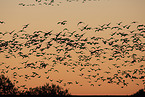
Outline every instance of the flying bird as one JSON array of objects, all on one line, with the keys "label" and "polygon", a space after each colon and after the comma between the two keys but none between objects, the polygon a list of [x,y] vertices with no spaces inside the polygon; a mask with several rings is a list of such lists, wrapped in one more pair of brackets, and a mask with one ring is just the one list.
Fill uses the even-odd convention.
[{"label": "flying bird", "polygon": [[5,22],[4,21],[0,21],[0,24],[5,24]]},{"label": "flying bird", "polygon": [[65,20],[61,22],[56,23],[59,24],[64,25],[68,22]]},{"label": "flying bird", "polygon": [[116,23],[119,25],[121,25],[122,22],[118,22],[120,23]]},{"label": "flying bird", "polygon": [[83,23],[84,25],[84,22],[79,22],[77,25],[77,26]]},{"label": "flying bird", "polygon": [[22,27],[23,30],[29,26],[29,24],[25,24],[27,25],[24,25],[23,29]]}]

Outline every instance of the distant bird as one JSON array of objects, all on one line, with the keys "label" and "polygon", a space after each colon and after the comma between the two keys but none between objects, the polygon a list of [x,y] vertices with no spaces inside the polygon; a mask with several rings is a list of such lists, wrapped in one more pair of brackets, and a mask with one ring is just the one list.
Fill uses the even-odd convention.
[{"label": "distant bird", "polygon": [[129,29],[131,26],[132,25],[129,25],[125,28]]},{"label": "distant bird", "polygon": [[141,27],[145,27],[145,25],[141,24],[140,23],[137,27],[137,28]]},{"label": "distant bird", "polygon": [[0,32],[0,34],[4,35],[3,36],[9,33],[10,32],[6,32],[4,33]]},{"label": "distant bird", "polygon": [[98,84],[98,86],[101,86],[101,84]]},{"label": "distant bird", "polygon": [[67,82],[68,85],[69,83],[69,85],[74,83],[70,82]]},{"label": "distant bird", "polygon": [[29,26],[29,24],[25,24],[27,25],[24,25],[23,29],[22,27],[23,30]]},{"label": "distant bird", "polygon": [[49,79],[49,75],[48,77],[45,78],[48,79]]},{"label": "distant bird", "polygon": [[133,24],[138,23],[136,21],[132,21],[134,22],[130,22]]},{"label": "distant bird", "polygon": [[112,23],[107,23],[109,24],[105,24],[108,26]]},{"label": "distant bird", "polygon": [[19,5],[25,6],[25,4],[23,3],[19,3]]},{"label": "distant bird", "polygon": [[86,29],[86,30],[90,30],[92,28],[88,27],[88,25],[84,26],[81,30],[81,28],[78,28],[82,31]]},{"label": "distant bird", "polygon": [[47,5],[52,5],[50,4],[54,3],[54,0],[51,0],[49,4]]},{"label": "distant bird", "polygon": [[14,30],[9,33],[10,34],[11,34],[16,30]]},{"label": "distant bird", "polygon": [[116,23],[119,25],[121,25],[122,22],[118,22],[120,23]]},{"label": "distant bird", "polygon": [[63,80],[59,80],[55,82],[62,83]]},{"label": "distant bird", "polygon": [[34,0],[37,2],[41,2],[41,0]]},{"label": "distant bird", "polygon": [[79,22],[77,25],[77,26],[83,23],[84,25],[84,22]]},{"label": "distant bird", "polygon": [[105,73],[109,74],[110,72],[105,71],[104,73]]},{"label": "distant bird", "polygon": [[132,31],[129,32],[132,33],[136,31],[134,30]]},{"label": "distant bird", "polygon": [[79,84],[79,82],[77,81],[74,82],[77,84]]},{"label": "distant bird", "polygon": [[0,21],[0,24],[5,24],[5,22],[4,21]]},{"label": "distant bird", "polygon": [[8,69],[10,65],[8,66],[4,66]]},{"label": "distant bird", "polygon": [[64,25],[68,22],[65,20],[61,22],[56,23],[59,24]]}]

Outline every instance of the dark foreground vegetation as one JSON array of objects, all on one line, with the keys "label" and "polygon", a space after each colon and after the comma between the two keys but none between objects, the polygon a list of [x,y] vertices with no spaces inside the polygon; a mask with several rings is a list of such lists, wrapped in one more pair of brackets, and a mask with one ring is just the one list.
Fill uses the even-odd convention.
[{"label": "dark foreground vegetation", "polygon": [[[68,93],[68,90],[62,90],[64,89],[59,86],[57,86],[53,84],[50,86],[48,83],[42,86],[33,88],[29,88],[29,90],[25,91],[21,91],[17,89],[19,88],[16,88],[14,84],[8,79],[10,78],[8,78],[3,75],[1,75],[0,78],[0,95],[40,95],[55,96],[78,96],[76,95],[70,95],[70,93]],[[145,91],[142,89],[140,90],[134,94],[132,95],[126,95],[129,96],[137,96],[137,97],[139,96],[144,97],[145,93]],[[114,96],[112,95],[105,95],[108,96]]]},{"label": "dark foreground vegetation", "polygon": [[145,95],[145,91],[142,89],[140,90],[133,95],[131,96],[133,96],[140,97],[138,96],[144,97]]},{"label": "dark foreground vegetation", "polygon": [[16,88],[14,84],[8,79],[10,78],[7,78],[3,75],[1,75],[0,78],[0,95],[41,95],[56,96],[69,96],[70,94],[69,95],[68,90],[62,90],[64,89],[59,86],[52,84],[51,87],[48,83],[42,86],[33,88],[29,88],[29,90],[25,91],[21,91],[17,89],[19,88]]}]

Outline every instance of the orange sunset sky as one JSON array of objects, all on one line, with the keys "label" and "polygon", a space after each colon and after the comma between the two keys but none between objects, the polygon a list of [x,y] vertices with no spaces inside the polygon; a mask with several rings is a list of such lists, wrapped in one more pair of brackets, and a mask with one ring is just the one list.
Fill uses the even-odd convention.
[{"label": "orange sunset sky", "polygon": [[[41,1],[42,5],[38,5],[40,4],[34,0],[0,0],[0,21],[4,21],[6,23],[0,25],[0,32],[10,32],[14,30],[18,32],[24,25],[29,24],[28,28],[26,29],[24,33],[31,34],[35,31],[39,31],[40,30],[45,32],[53,30],[51,34],[55,35],[61,31],[64,33],[63,29],[66,28],[71,32],[76,31],[80,34],[87,33],[82,37],[86,38],[90,38],[94,36],[96,37],[98,36],[103,37],[108,40],[112,31],[107,29],[101,33],[95,33],[94,30],[85,31],[81,31],[77,28],[83,26],[83,24],[78,26],[77,25],[80,21],[85,23],[84,25],[89,25],[89,27],[98,27],[101,25],[111,23],[111,27],[117,26],[117,23],[122,22],[121,26],[122,25],[131,25],[131,29],[123,29],[123,31],[128,33],[128,31],[132,30],[136,30],[136,26],[140,24],[145,24],[145,0],[90,0],[92,1],[86,0],[86,2],[82,3],[83,0],[75,0],[71,2],[67,2],[67,0],[55,0],[54,5],[48,5],[42,4],[46,1],[44,0]],[[65,66],[59,62],[54,68],[54,70],[58,70],[60,73],[52,71],[46,74],[44,73],[51,68],[52,60],[47,61],[41,57],[31,56],[28,58],[15,57],[5,58],[5,53],[0,53],[0,63],[4,62],[4,64],[0,66],[0,70],[5,69],[5,66],[9,66],[9,72],[4,74],[7,76],[13,81],[13,72],[17,72],[19,76],[20,75],[26,75],[24,74],[32,75],[32,72],[37,72],[42,77],[40,78],[36,77],[26,81],[23,77],[21,78],[18,77],[17,80],[20,82],[15,85],[18,86],[25,84],[29,88],[43,85],[47,82],[48,83],[53,83],[61,86],[65,89],[68,89],[72,95],[124,95],[128,94],[129,95],[134,93],[140,89],[143,89],[144,87],[142,80],[137,79],[137,80],[132,81],[128,78],[125,79],[129,84],[121,89],[121,85],[111,84],[107,83],[107,81],[103,81],[93,82],[97,79],[86,79],[83,77],[78,76],[83,73],[85,77],[86,76],[91,75],[95,75],[96,73],[95,71],[89,72],[90,68],[94,68],[95,69],[99,67],[94,67],[90,66],[86,67],[76,66],[74,69],[75,72],[71,72],[73,67]],[[135,63],[131,67],[128,65],[124,67],[120,65],[126,60],[124,58],[119,61],[112,61],[101,59],[101,61],[97,61],[95,57],[92,57],[91,61],[88,62],[91,64],[99,64],[102,70],[98,71],[99,75],[107,78],[107,76],[113,76],[119,69],[123,71],[124,70],[130,70],[139,69],[139,66],[145,64],[145,62]],[[40,60],[50,64],[51,65],[44,69],[36,69],[36,70],[29,68],[25,68],[20,70],[14,69],[16,70],[11,70],[11,68],[16,67],[23,67],[22,63],[27,61],[31,63],[32,62],[40,61]],[[78,55],[73,51],[69,53],[73,56],[72,57],[73,61],[70,62],[74,63],[76,62],[79,55]],[[11,38],[10,35],[0,35],[0,40],[5,39],[3,40],[8,40]],[[48,53],[52,53],[56,54],[57,53],[54,48],[49,48],[51,49],[45,51]],[[145,52],[133,51],[139,56],[144,56]],[[56,23],[60,22],[65,20],[67,21],[66,25],[60,25]],[[24,53],[29,53],[29,49],[25,47],[23,50]],[[114,63],[122,67],[118,68],[112,67]],[[73,84],[64,86],[66,82],[73,82]],[[89,51],[85,49],[84,53],[89,56]],[[104,48],[109,46],[102,44],[99,45]],[[57,80],[63,80],[63,83],[58,83]],[[131,24],[133,21],[137,21],[137,24]],[[112,72],[109,74],[103,73],[106,71]],[[56,43],[53,43],[54,46],[60,46]],[[35,4],[35,6],[26,6],[31,4]],[[25,6],[20,5],[18,4],[22,3],[26,5]],[[82,71],[78,71],[82,68],[86,68]],[[109,58],[109,51],[106,57]],[[63,56],[63,53],[58,53],[61,56]],[[47,76],[50,76],[50,79],[46,79]],[[76,80],[80,84],[75,84]],[[46,0],[47,3],[51,0]],[[91,83],[94,84],[94,86],[91,86]],[[145,40],[141,39],[143,43]],[[82,61],[83,65],[86,63]],[[111,71],[108,67],[112,68]],[[25,41],[19,41],[22,43]],[[45,57],[51,57],[50,55]],[[117,36],[112,37],[118,38]],[[139,74],[135,76],[140,76]],[[135,85],[138,83],[140,85]],[[49,80],[53,80],[52,82]]]}]

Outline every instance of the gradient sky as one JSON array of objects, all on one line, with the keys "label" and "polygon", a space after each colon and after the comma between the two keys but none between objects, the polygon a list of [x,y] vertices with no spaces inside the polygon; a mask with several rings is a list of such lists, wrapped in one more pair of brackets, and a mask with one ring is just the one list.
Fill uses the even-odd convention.
[{"label": "gradient sky", "polygon": [[[63,27],[57,25],[57,22],[60,21],[67,20],[67,26],[71,31],[75,30],[77,26],[76,26],[78,22],[82,21],[89,25],[94,27],[102,24],[111,22],[113,26],[114,25],[119,22],[121,21],[125,24],[128,24],[132,22],[132,21],[136,21],[141,24],[145,24],[145,0],[104,0],[88,1],[84,3],[78,2],[63,2],[58,6],[47,6],[43,5],[39,6],[40,5],[28,7],[29,6],[19,6],[18,4],[22,2],[27,4],[34,3],[35,3],[35,0],[0,0],[0,20],[6,21],[5,22],[5,24],[0,26],[0,31],[7,32],[14,30],[19,31],[23,26],[24,25],[29,23],[30,25],[28,29],[27,28],[27,33],[31,33],[36,30],[40,30],[47,31],[54,30],[54,32],[60,31]],[[138,90],[144,87],[142,86],[144,85],[137,86],[133,84],[135,83],[130,83],[128,86],[123,88],[123,89],[118,86],[114,84],[109,84],[105,83],[100,87],[91,87],[87,84],[81,87],[72,85],[65,87],[69,88],[69,92],[72,94],[76,94],[80,95],[81,94],[85,95],[90,94],[88,95],[101,94],[121,94],[121,95],[134,93]],[[77,78],[76,74],[66,74],[62,72],[62,74],[58,75],[59,74],[54,74],[53,73],[54,79],[61,76],[67,80],[72,80],[76,78],[77,79],[81,81],[81,79]],[[45,80],[41,83],[39,82],[40,80],[35,81],[35,80],[30,81],[32,82],[27,83],[29,87],[30,86],[34,86],[46,84],[44,83],[48,81],[45,79],[40,79],[42,80],[40,81]],[[21,59],[11,59],[11,61],[3,58],[0,55],[0,60],[4,60],[10,64],[13,60],[13,64],[17,64],[18,61],[21,61]],[[58,66],[57,68],[61,69],[63,72],[63,66]],[[22,80],[20,84],[22,84],[24,80]],[[40,73],[44,71],[39,71]],[[32,60],[36,60],[34,59],[32,58]],[[27,71],[23,71],[21,72],[25,72]],[[81,82],[84,83],[86,82]]]}]

